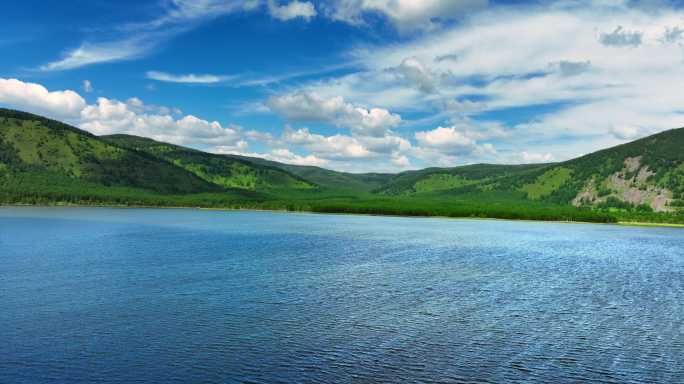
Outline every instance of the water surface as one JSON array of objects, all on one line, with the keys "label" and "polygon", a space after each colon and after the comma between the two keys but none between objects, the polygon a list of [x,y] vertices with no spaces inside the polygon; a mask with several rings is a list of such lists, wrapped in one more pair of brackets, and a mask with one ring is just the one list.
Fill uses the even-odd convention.
[{"label": "water surface", "polygon": [[0,208],[0,383],[396,383],[527,382],[684,383],[684,229],[520,222],[245,212],[62,208]]}]

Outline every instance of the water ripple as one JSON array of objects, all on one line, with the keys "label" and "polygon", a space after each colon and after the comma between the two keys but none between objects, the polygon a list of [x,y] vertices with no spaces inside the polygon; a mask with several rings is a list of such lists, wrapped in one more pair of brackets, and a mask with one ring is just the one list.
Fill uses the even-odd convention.
[{"label": "water ripple", "polygon": [[665,229],[518,222],[174,210],[47,209],[0,209],[0,293],[3,306],[0,316],[0,383],[68,382],[73,383],[523,383],[675,383],[684,382],[684,240],[684,231]]}]

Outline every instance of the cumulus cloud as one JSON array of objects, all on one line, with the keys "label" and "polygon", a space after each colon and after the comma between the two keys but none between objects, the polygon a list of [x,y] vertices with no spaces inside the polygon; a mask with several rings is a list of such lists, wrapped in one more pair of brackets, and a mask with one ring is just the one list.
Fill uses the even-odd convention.
[{"label": "cumulus cloud", "polygon": [[182,145],[191,144],[235,145],[242,140],[241,128],[234,126],[223,127],[218,121],[208,121],[189,114],[178,119],[169,114],[153,113],[145,113],[142,105],[138,104],[139,98],[128,102],[123,102],[100,97],[94,105],[88,105],[81,112],[79,127],[99,135],[123,133],[153,138],[153,139]]},{"label": "cumulus cloud", "polygon": [[427,93],[432,93],[436,92],[436,87],[434,78],[427,68],[418,58],[411,57],[403,60],[400,65],[389,69],[389,71],[397,75],[398,78],[416,87],[421,91]]},{"label": "cumulus cloud", "polygon": [[319,158],[312,154],[304,155],[297,154],[285,148],[278,148],[274,149],[269,152],[247,152],[239,148],[220,146],[212,149],[213,153],[259,158],[282,163],[304,166],[312,166],[323,167],[331,164],[330,160]]},{"label": "cumulus cloud", "polygon": [[286,21],[298,18],[302,18],[308,20],[316,16],[317,12],[314,6],[311,2],[307,1],[301,2],[303,1],[294,0],[284,5],[280,5],[274,0],[268,0],[268,8],[270,15],[274,18],[282,21]]},{"label": "cumulus cloud", "polygon": [[411,163],[409,159],[404,155],[396,155],[398,156],[393,156],[391,160],[393,164],[400,168],[401,169],[407,169],[411,167]]},{"label": "cumulus cloud", "polygon": [[222,154],[240,154],[245,153],[249,146],[248,142],[244,140],[240,140],[231,145],[221,145],[213,147],[210,151],[213,153]]},{"label": "cumulus cloud", "polygon": [[418,131],[414,134],[418,145],[412,147],[408,152],[413,156],[422,160],[427,163],[447,167],[462,165],[473,162],[473,160],[483,161],[483,159],[496,160],[498,153],[496,149],[492,143],[479,143],[478,139],[491,138],[492,136],[481,131],[473,130],[473,127],[461,122],[458,126],[442,127],[438,127],[432,130],[426,131]]},{"label": "cumulus cloud", "polygon": [[219,83],[230,79],[230,77],[210,74],[182,74],[178,75],[157,71],[148,71],[145,76],[149,79],[164,82],[191,84],[210,84]]},{"label": "cumulus cloud", "polygon": [[70,119],[77,117],[86,105],[85,100],[77,93],[71,90],[57,91],[48,91],[44,86],[34,83],[29,83],[14,79],[6,79],[0,78],[0,103],[13,108],[21,110],[25,110],[55,118]]},{"label": "cumulus cloud", "polygon": [[324,166],[330,162],[328,160],[322,159],[310,154],[305,156],[299,155],[292,152],[289,149],[281,148],[279,149],[274,149],[271,153],[266,156],[266,158],[275,161],[282,162],[290,164],[298,165],[313,166]]},{"label": "cumulus cloud", "polygon": [[354,105],[345,101],[341,96],[326,98],[311,92],[301,91],[294,93],[271,97],[267,100],[266,104],[272,111],[293,122],[327,122],[343,128],[349,129],[352,133],[363,136],[384,136],[391,129],[397,126],[401,121],[401,117],[381,108],[366,108]]},{"label": "cumulus cloud", "polygon": [[473,151],[476,146],[476,142],[458,130],[454,127],[439,127],[430,131],[419,131],[415,133],[415,137],[418,143],[426,147],[439,149],[443,152],[452,154],[469,153]]},{"label": "cumulus cloud", "polygon": [[308,129],[304,128],[296,130],[290,128],[286,128],[283,135],[283,140],[290,144],[300,145],[316,154],[326,158],[341,159],[353,159],[373,157],[373,153],[355,138],[343,135],[325,136],[311,133]]},{"label": "cumulus cloud", "polygon": [[609,33],[602,33],[599,38],[599,41],[603,44],[607,46],[627,46],[636,47],[642,44],[643,32],[626,30],[621,26],[617,26],[615,30]]},{"label": "cumulus cloud", "polygon": [[273,152],[261,157],[293,164],[325,166],[338,170],[357,172],[365,171],[380,172],[391,172],[399,170],[411,169],[413,165],[409,156],[414,146],[407,140],[395,135],[387,135],[383,137],[356,137],[338,134],[329,136],[313,133],[306,128],[294,129],[287,125],[280,139],[272,145],[281,148],[298,148],[304,151],[309,155],[284,156],[288,153],[281,150],[280,153]]}]

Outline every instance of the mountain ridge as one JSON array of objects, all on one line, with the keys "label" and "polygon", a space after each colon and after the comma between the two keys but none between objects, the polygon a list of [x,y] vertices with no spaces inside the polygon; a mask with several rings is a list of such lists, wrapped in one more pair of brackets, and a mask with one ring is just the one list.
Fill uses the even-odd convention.
[{"label": "mountain ridge", "polygon": [[554,218],[553,211],[560,217],[640,218],[649,221],[684,221],[684,150],[684,129],[674,129],[563,162],[519,165],[477,164],[447,168],[434,167],[397,173],[357,173],[339,172],[319,167],[294,165],[243,156],[214,154],[133,135],[97,136],[60,122],[24,112],[0,109],[0,197],[3,202],[102,204],[226,207],[398,214]]},{"label": "mountain ridge", "polygon": [[[115,145],[145,153],[151,156],[161,158],[194,174],[208,182],[229,188],[240,188],[254,190],[260,188],[314,188],[315,184],[281,169],[254,163],[241,159],[233,158],[224,155],[208,153],[197,150],[133,135],[116,134],[112,135],[100,136],[102,140]],[[272,182],[275,178],[276,182]]]}]

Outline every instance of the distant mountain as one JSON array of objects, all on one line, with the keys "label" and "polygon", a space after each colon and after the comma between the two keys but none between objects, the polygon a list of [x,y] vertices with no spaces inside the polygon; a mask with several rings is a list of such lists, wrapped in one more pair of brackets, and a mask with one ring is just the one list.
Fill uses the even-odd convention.
[{"label": "distant mountain", "polygon": [[561,163],[521,165],[502,165],[480,164],[449,168],[431,168],[394,174],[371,173],[361,174],[338,172],[317,167],[290,165],[251,157],[212,154],[150,139],[128,135],[96,136],[65,124],[28,113],[0,109],[0,203],[59,203],[268,208],[338,212],[385,213],[422,215],[472,216],[608,221],[613,219],[684,222],[684,129],[676,129]]},{"label": "distant mountain", "polygon": [[260,164],[282,169],[314,183],[322,187],[333,189],[352,190],[368,192],[379,188],[392,179],[396,175],[384,173],[351,173],[334,171],[314,166],[305,166],[286,164],[260,158],[231,155],[227,155],[236,159],[241,159],[256,164]]},{"label": "distant mountain", "polygon": [[380,194],[395,195],[407,195],[425,193],[460,193],[476,191],[484,192],[501,189],[505,189],[501,182],[507,179],[533,174],[541,169],[547,168],[549,164],[519,165],[508,165],[477,164],[451,168],[430,168],[421,170],[404,172],[394,176],[375,191]]},{"label": "distant mountain", "polygon": [[144,153],[167,161],[191,173],[208,182],[227,188],[236,188],[252,190],[269,191],[273,189],[309,189],[316,188],[316,184],[308,181],[281,168],[224,155],[212,154],[140,137],[128,135],[101,136],[104,141],[115,145]]}]

